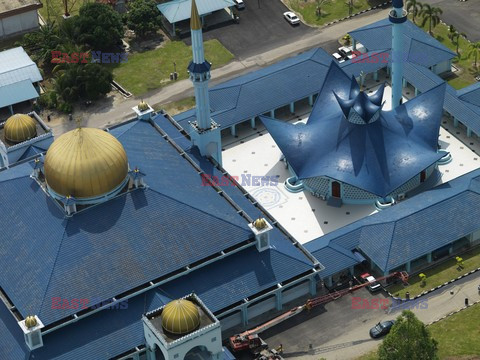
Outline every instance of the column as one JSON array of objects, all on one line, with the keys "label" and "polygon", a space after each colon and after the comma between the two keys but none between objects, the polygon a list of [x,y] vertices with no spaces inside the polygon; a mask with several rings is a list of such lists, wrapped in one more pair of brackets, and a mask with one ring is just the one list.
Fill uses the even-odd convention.
[{"label": "column", "polygon": [[454,127],[458,127],[458,123],[460,123],[457,121],[459,120],[454,117],[453,119]]},{"label": "column", "polygon": [[406,83],[407,83],[405,78],[402,78],[402,87],[405,88],[406,87]]},{"label": "column", "polygon": [[276,303],[276,310],[280,310],[282,309],[283,301],[282,292],[282,288],[280,284],[279,286],[281,287],[276,291],[275,295]]},{"label": "column", "polygon": [[427,262],[430,263],[432,262],[432,253],[431,252],[427,254]]},{"label": "column", "polygon": [[290,113],[293,114],[295,113],[295,106],[294,102],[291,102],[290,105]]},{"label": "column", "polygon": [[325,282],[328,287],[332,287],[333,284],[333,280],[331,275],[327,277]]},{"label": "column", "polygon": [[275,116],[275,109],[271,110],[270,111],[270,117],[274,118]]},{"label": "column", "polygon": [[243,304],[245,305],[242,305],[241,309],[242,321],[242,325],[247,325],[248,323],[248,309],[247,304]]},{"label": "column", "polygon": [[373,74],[373,77],[375,81],[378,81],[378,70],[375,70]]},{"label": "column", "polygon": [[415,86],[414,91],[415,91],[414,94],[416,97],[418,94],[418,90]]},{"label": "column", "polygon": [[250,120],[251,128],[254,129],[255,129],[255,119],[256,121],[255,117],[252,117]]},{"label": "column", "polygon": [[350,266],[349,269],[350,276],[351,274],[353,277],[354,273],[354,266]]},{"label": "column", "polygon": [[383,276],[388,276],[389,275],[389,271],[384,271],[383,274]]},{"label": "column", "polygon": [[236,125],[232,125],[230,128],[231,132],[231,135],[235,137],[237,136],[236,129]]},{"label": "column", "polygon": [[390,75],[391,71],[391,69],[388,65],[387,67],[387,75]]},{"label": "column", "polygon": [[409,261],[405,264],[406,268],[406,271],[409,273],[411,270],[411,262]]},{"label": "column", "polygon": [[175,36],[176,35],[175,30],[176,32],[175,23],[173,23],[172,26],[173,35]]},{"label": "column", "polygon": [[467,137],[471,137],[472,135],[472,131],[468,126],[467,128]]},{"label": "column", "polygon": [[313,106],[313,95],[309,95],[308,100],[310,106]]},{"label": "column", "polygon": [[453,246],[452,244],[449,248],[449,254],[450,256],[453,252]]},{"label": "column", "polygon": [[8,107],[11,114],[13,115],[14,114],[13,109],[13,105],[9,105]]},{"label": "column", "polygon": [[364,82],[365,80],[366,74],[362,73],[360,76],[360,86],[362,87],[364,86]]},{"label": "column", "polygon": [[153,350],[148,347],[150,346],[147,346],[146,352],[146,356],[147,360],[156,360],[155,352],[155,348],[154,346]]},{"label": "column", "polygon": [[312,296],[316,295],[317,291],[317,284],[316,275],[313,275],[309,280],[310,282],[309,291]]},{"label": "column", "polygon": [[356,47],[357,44],[355,39],[352,39],[352,43],[353,49],[354,50],[358,49]]}]

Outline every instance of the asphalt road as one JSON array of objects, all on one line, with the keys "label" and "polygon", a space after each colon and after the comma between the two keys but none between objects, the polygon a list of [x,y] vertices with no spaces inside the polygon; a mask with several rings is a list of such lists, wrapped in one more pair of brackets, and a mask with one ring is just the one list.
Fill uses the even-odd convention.
[{"label": "asphalt road", "polygon": [[[240,60],[275,48],[295,41],[311,34],[316,30],[302,23],[295,26],[290,25],[283,17],[283,13],[289,10],[280,0],[245,0],[245,9],[239,10],[240,24],[235,24],[231,22],[222,24],[215,28],[207,30],[204,34],[204,40],[217,39]],[[189,45],[190,39],[185,39]]]},{"label": "asphalt road", "polygon": [[440,17],[447,25],[454,25],[457,30],[466,34],[468,40],[475,42],[480,41],[480,0],[469,0],[465,1],[453,0],[422,0],[421,3],[426,3],[442,9],[443,13]]}]

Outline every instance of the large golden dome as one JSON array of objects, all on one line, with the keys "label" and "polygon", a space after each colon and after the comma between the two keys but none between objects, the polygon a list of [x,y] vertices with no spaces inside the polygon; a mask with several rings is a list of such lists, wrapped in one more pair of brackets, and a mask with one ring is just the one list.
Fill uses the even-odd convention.
[{"label": "large golden dome", "polygon": [[64,196],[71,196],[78,199],[96,197],[109,193],[119,187],[126,179],[128,172],[128,164],[126,152],[120,142],[112,135],[99,129],[91,128],[78,128],[64,134],[54,141],[48,149],[44,163],[44,171],[47,184],[56,194]]},{"label": "large golden dome", "polygon": [[37,133],[36,128],[36,124],[34,120],[28,115],[24,114],[15,114],[8,118],[4,126],[4,135],[6,140],[12,143],[19,143],[30,139],[35,137]]},{"label": "large golden dome", "polygon": [[162,312],[162,327],[168,332],[175,334],[185,334],[193,331],[197,329],[200,323],[200,316],[198,308],[193,302],[183,299],[172,301],[165,306]]}]

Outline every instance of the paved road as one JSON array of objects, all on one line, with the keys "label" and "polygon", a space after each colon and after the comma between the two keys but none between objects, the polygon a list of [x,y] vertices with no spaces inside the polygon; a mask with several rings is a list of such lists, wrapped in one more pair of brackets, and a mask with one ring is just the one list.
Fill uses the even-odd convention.
[{"label": "paved road", "polygon": [[[221,68],[212,70],[213,85],[278,61],[284,58],[295,55],[312,48],[326,46],[333,51],[335,41],[349,31],[385,18],[388,13],[388,9],[371,11],[346,21],[324,28],[313,31],[309,36],[305,36],[292,43],[288,43],[265,52],[247,58],[243,60],[237,60],[230,63]],[[123,121],[133,115],[131,108],[139,103],[140,98],[135,98],[126,100],[122,99],[118,100],[111,96],[103,102],[88,109],[82,116],[84,126],[96,127],[100,128]],[[145,95],[141,97],[150,104],[161,104],[193,95],[193,88],[190,80],[183,80]],[[76,126],[75,122],[52,122],[48,124],[53,128],[54,134],[58,135],[72,129]]]},{"label": "paved road", "polygon": [[[317,30],[303,24],[295,26],[290,25],[283,17],[283,13],[289,10],[280,0],[245,0],[245,9],[239,10],[240,24],[235,24],[227,23],[215,29],[210,29],[204,33],[204,39],[217,39],[240,60],[245,59],[256,54],[265,52],[287,43],[293,43],[302,37],[310,35]],[[187,44],[190,45],[190,39],[187,39]],[[257,6],[260,2],[260,8]]]},{"label": "paved road", "polygon": [[443,21],[449,25],[454,25],[458,31],[467,34],[467,38],[472,42],[480,41],[480,0],[470,0],[466,1],[452,0],[422,0],[421,3],[427,3],[434,6],[442,8],[443,13],[440,17]]},{"label": "paved road", "polygon": [[[395,318],[401,313],[401,309],[387,313],[383,310],[363,309],[352,309],[352,296],[347,296],[327,304],[325,308],[308,314],[301,314],[290,323],[284,323],[262,334],[262,338],[273,347],[283,344],[286,359],[313,360],[323,357],[329,360],[344,360],[353,359],[376,348],[382,340],[374,340],[369,337],[369,329],[374,326],[377,322]],[[480,282],[480,273],[477,272],[455,283],[440,289],[422,298],[427,303],[428,309],[424,305],[412,310],[423,323],[429,323],[463,307],[466,296],[471,303],[480,299],[477,288]],[[368,299],[374,297],[364,289],[356,291],[355,296]],[[313,345],[309,352],[309,344]],[[453,295],[449,294],[452,289]]]}]

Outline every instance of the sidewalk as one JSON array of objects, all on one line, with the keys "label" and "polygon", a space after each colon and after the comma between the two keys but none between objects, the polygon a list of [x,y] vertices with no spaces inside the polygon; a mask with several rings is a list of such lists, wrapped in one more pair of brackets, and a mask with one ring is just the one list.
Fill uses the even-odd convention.
[{"label": "sidewalk", "polygon": [[[347,32],[387,17],[389,9],[380,9],[366,13],[328,27],[322,28],[294,43],[287,44],[264,53],[253,56],[242,61],[234,61],[218,69],[213,70],[211,86],[230,79],[242,74],[268,65],[288,57],[293,56],[312,48],[319,47],[323,44],[341,37]],[[123,121],[133,116],[132,107],[138,104],[140,98],[126,99],[108,99],[100,104],[78,115],[82,117],[84,126],[95,127],[102,127]],[[149,105],[160,104],[181,99],[193,95],[193,86],[189,79],[179,81],[168,86],[157,90],[142,97]],[[55,123],[50,124],[56,136],[57,136],[76,127],[75,122],[67,122]]]}]

